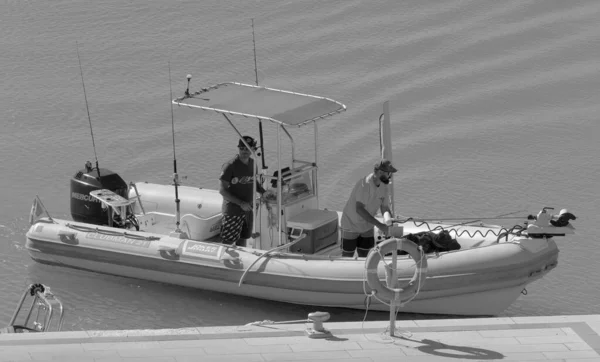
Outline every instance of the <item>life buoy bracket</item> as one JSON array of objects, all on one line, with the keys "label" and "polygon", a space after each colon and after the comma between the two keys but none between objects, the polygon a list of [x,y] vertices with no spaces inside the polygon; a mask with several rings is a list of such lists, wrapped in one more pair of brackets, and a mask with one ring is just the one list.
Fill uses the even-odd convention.
[{"label": "life buoy bracket", "polygon": [[[369,286],[376,294],[381,299],[392,302],[398,305],[402,305],[411,300],[423,286],[427,273],[427,258],[421,247],[406,238],[391,238],[376,246],[371,250],[366,259],[365,265],[366,273],[366,279]],[[378,271],[378,265],[385,255],[395,250],[402,250],[408,253],[416,263],[414,275],[409,282],[397,288],[390,288],[379,278]],[[386,269],[386,274],[391,271],[389,265]]]}]

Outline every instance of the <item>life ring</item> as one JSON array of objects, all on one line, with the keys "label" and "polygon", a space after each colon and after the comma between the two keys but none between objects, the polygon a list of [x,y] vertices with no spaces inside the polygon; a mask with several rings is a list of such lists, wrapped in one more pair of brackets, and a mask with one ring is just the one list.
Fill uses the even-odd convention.
[{"label": "life ring", "polygon": [[[391,238],[376,246],[371,250],[366,259],[365,265],[366,271],[366,280],[371,289],[382,299],[389,301],[394,301],[398,304],[404,304],[412,298],[424,284],[427,272],[427,258],[418,245],[411,241],[405,238]],[[395,250],[402,250],[407,252],[416,263],[415,271],[411,280],[406,284],[396,289],[388,287],[385,283],[380,280],[378,273],[378,264],[386,254]]]}]

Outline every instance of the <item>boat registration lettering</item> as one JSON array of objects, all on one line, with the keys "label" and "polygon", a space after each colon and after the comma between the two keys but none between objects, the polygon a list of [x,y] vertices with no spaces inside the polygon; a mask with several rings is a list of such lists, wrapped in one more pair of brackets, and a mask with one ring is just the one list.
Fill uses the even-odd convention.
[{"label": "boat registration lettering", "polygon": [[149,240],[144,240],[128,238],[124,236],[114,235],[109,235],[97,233],[93,232],[94,233],[87,233],[86,238],[105,241],[110,242],[137,247],[148,248],[152,242]]},{"label": "boat registration lettering", "polygon": [[220,246],[210,245],[203,243],[188,241],[185,247],[184,251],[187,253],[195,254],[198,256],[213,258],[217,258],[221,247]]}]

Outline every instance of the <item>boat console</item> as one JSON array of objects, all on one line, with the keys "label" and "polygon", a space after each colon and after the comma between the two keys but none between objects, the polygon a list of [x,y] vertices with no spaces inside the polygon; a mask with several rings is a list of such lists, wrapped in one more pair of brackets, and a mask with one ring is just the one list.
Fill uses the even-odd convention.
[{"label": "boat console", "polygon": [[304,239],[290,247],[290,252],[305,254],[313,254],[332,245],[337,243],[338,239],[338,216],[337,212],[328,210],[312,209],[314,210],[307,210],[288,219],[286,225],[291,238],[294,238],[294,230],[302,230],[307,235]]}]

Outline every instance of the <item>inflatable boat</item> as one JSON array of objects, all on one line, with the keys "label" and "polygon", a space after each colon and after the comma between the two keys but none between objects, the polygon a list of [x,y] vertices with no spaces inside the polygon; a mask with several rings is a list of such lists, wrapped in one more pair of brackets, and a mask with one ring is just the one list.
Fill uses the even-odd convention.
[{"label": "inflatable boat", "polygon": [[[296,304],[388,311],[394,305],[401,312],[453,315],[486,316],[499,314],[517,299],[527,285],[544,276],[557,265],[559,249],[553,238],[575,233],[570,221],[576,218],[565,209],[555,213],[548,207],[509,227],[471,222],[450,223],[420,219],[392,217],[389,236],[376,231],[377,245],[366,258],[343,258],[340,247],[340,212],[319,208],[317,160],[301,160],[296,158],[294,140],[285,128],[313,125],[317,147],[317,122],[344,111],[345,105],[328,98],[238,83],[222,83],[194,93],[189,92],[189,77],[186,96],[173,100],[174,105],[221,113],[240,136],[231,118],[269,122],[277,127],[277,173],[256,175],[269,190],[254,202],[255,219],[253,236],[245,247],[220,243],[221,209],[222,198],[217,190],[180,185],[176,171],[172,184],[127,183],[117,174],[89,163],[71,178],[71,221],[50,217],[37,195],[31,213],[31,226],[26,235],[26,248],[32,258],[38,262],[227,293]],[[381,119],[382,131],[390,124],[386,103]],[[391,159],[391,144],[384,138],[386,157]],[[293,156],[287,163],[282,155],[284,146]]]}]

